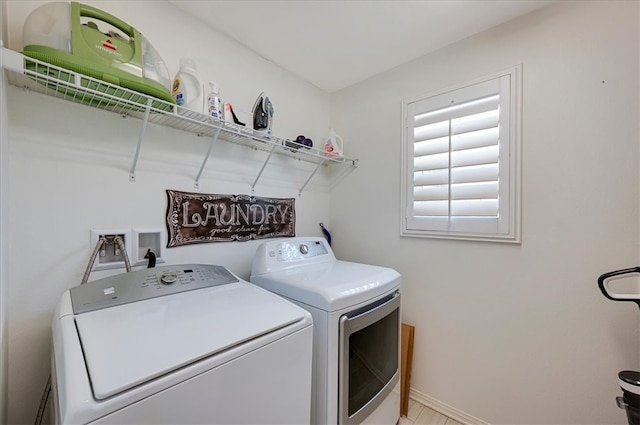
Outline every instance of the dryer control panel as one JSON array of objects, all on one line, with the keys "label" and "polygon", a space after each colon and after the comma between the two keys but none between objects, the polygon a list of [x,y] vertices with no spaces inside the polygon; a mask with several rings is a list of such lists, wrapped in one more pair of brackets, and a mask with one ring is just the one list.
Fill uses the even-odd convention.
[{"label": "dryer control panel", "polygon": [[252,266],[252,275],[262,274],[291,269],[303,266],[308,266],[316,264],[324,264],[331,263],[336,261],[335,255],[325,239],[320,237],[293,237],[295,238],[280,239],[264,242],[258,247]]},{"label": "dryer control panel", "polygon": [[74,315],[109,307],[182,292],[236,282],[240,281],[223,266],[194,264],[184,264],[139,270],[121,274],[101,279],[71,288],[70,293]]},{"label": "dryer control panel", "polygon": [[297,240],[292,242],[283,242],[276,245],[273,248],[269,253],[270,256],[275,256],[278,261],[283,261],[287,262],[294,261],[299,261],[314,257],[328,254],[328,250],[322,242],[318,240]]}]

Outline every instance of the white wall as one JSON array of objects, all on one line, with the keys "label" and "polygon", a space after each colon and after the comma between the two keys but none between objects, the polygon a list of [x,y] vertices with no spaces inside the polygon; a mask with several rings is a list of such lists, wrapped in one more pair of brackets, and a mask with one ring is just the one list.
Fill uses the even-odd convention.
[{"label": "white wall", "polygon": [[[450,46],[332,96],[332,124],[346,141],[346,154],[360,157],[360,168],[331,194],[331,217],[338,256],[349,260],[384,264],[398,269],[403,277],[403,320],[416,326],[412,389],[423,400],[439,402],[493,424],[583,424],[626,423],[624,412],[616,407],[617,371],[638,368],[638,309],[634,304],[609,302],[600,293],[595,279],[604,272],[636,265],[639,257],[638,242],[638,112],[639,15],[637,2],[562,2]],[[401,100],[415,95],[425,94],[517,65],[523,63],[523,207],[522,245],[408,238],[399,238],[400,202]]]},{"label": "white wall", "polygon": [[[8,423],[32,423],[49,370],[50,326],[54,307],[64,290],[80,283],[91,249],[89,235],[90,228],[160,228],[165,236],[166,189],[194,191],[194,180],[209,144],[208,139],[150,124],[143,146],[135,183],[129,182],[128,176],[141,122],[10,86],[8,92],[8,107],[11,172],[10,221],[11,233],[8,318],[9,326]],[[178,70],[180,57],[195,58],[202,75],[216,80],[222,88],[223,99],[249,111],[258,93],[264,90],[275,105],[274,134],[281,137],[293,137],[301,133],[318,140],[329,128],[329,95],[298,79],[234,42],[210,30],[165,2],[88,2],[136,26],[159,51],[173,75]],[[327,176],[318,174],[299,198],[298,190],[313,168],[309,164],[280,157],[273,159],[256,187],[256,196],[296,198],[297,235],[321,235],[318,222],[329,222]],[[218,144],[209,162],[198,191],[202,193],[247,194],[266,154],[235,145]],[[258,242],[207,244],[166,249],[164,256],[168,263],[201,262],[225,265],[243,278],[248,279],[252,257]],[[9,49],[21,50],[21,29],[25,16],[41,2],[8,2]],[[91,280],[105,275],[94,272]]]}]

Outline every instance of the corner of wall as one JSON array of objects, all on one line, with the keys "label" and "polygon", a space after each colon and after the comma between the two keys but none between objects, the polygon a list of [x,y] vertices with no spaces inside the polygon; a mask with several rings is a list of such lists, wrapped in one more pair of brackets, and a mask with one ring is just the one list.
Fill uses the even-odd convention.
[{"label": "corner of wall", "polygon": [[[7,423],[8,413],[8,396],[7,373],[8,351],[6,333],[7,328],[6,324],[8,267],[9,262],[8,253],[8,204],[8,173],[8,137],[7,133],[8,119],[6,108],[6,94],[7,86],[4,72],[0,65],[0,205],[5,207],[0,208],[0,423]],[[0,52],[3,47],[3,41],[6,37],[6,0],[0,0]]]}]

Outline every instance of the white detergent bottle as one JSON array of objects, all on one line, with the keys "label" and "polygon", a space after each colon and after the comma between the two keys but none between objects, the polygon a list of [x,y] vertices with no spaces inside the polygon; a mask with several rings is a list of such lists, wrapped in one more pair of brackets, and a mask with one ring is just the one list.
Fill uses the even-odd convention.
[{"label": "white detergent bottle", "polygon": [[207,112],[209,120],[214,119],[224,120],[224,105],[220,98],[220,90],[218,86],[215,82],[211,81],[209,82],[210,90],[209,94],[207,97]]},{"label": "white detergent bottle", "polygon": [[196,73],[195,62],[190,59],[181,59],[181,66],[173,81],[172,88],[172,95],[176,101],[178,112],[182,114],[186,112],[183,108],[202,114],[206,113],[206,102],[203,84]]}]

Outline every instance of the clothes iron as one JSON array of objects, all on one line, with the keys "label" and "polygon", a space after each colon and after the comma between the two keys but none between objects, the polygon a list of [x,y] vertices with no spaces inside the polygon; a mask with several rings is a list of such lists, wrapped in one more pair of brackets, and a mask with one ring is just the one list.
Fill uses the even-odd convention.
[{"label": "clothes iron", "polygon": [[273,106],[269,98],[264,95],[262,91],[255,102],[252,111],[253,126],[254,130],[266,131],[268,135],[271,134],[274,111]]},{"label": "clothes iron", "polygon": [[[135,28],[119,19],[97,8],[74,2],[55,2],[42,5],[33,11],[28,17],[23,28],[23,53],[27,58],[25,67],[58,79],[67,79],[68,75],[53,68],[48,69],[28,60],[31,58],[112,84],[110,86],[102,85],[88,79],[81,79],[81,85],[116,97],[121,97],[133,102],[144,103],[146,99],[134,100],[126,92],[114,89],[113,85],[143,93],[171,104],[176,104],[170,92],[170,81],[167,67],[153,46]],[[170,111],[172,106],[162,102],[155,102],[152,106]],[[50,83],[50,87],[56,89],[55,83]],[[57,75],[50,75],[54,71]]]}]

